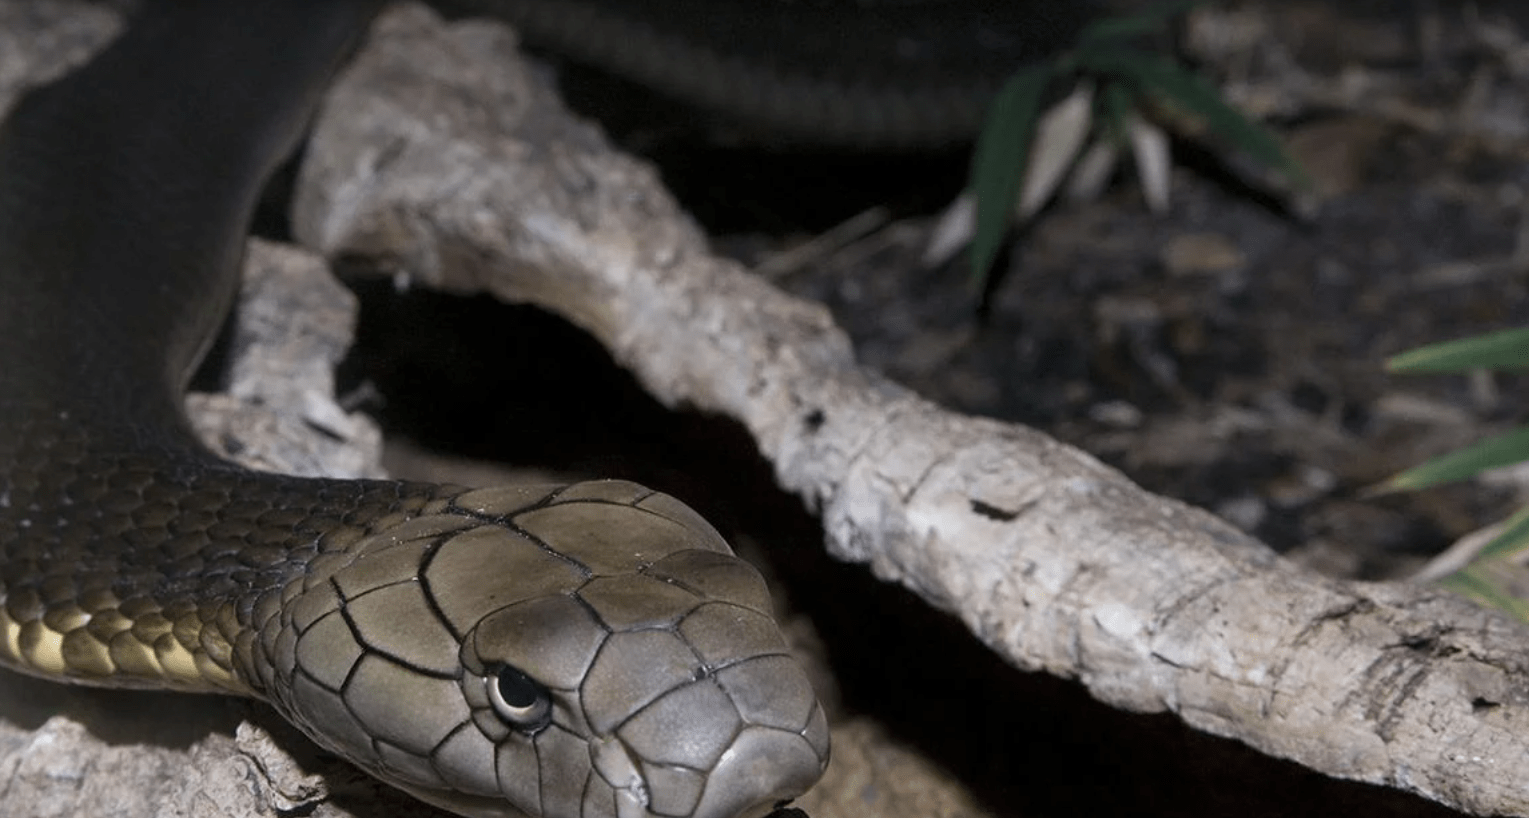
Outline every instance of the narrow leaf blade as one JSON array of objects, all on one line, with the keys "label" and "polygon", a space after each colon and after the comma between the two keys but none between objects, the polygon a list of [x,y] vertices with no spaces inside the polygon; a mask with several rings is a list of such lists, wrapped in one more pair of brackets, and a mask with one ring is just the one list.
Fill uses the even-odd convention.
[{"label": "narrow leaf blade", "polygon": [[1479,604],[1501,610],[1521,620],[1529,621],[1529,598],[1524,591],[1529,585],[1529,567],[1525,567],[1522,553],[1529,544],[1529,506],[1518,511],[1507,520],[1502,531],[1467,565],[1439,580],[1438,584]]},{"label": "narrow leaf blade", "polygon": [[1108,54],[1092,54],[1083,67],[1104,71],[1137,85],[1196,118],[1212,133],[1244,152],[1255,161],[1278,170],[1300,187],[1309,187],[1310,180],[1271,131],[1252,121],[1222,99],[1219,90],[1207,80],[1178,66],[1168,59],[1127,50],[1118,50]]},{"label": "narrow leaf blade", "polygon": [[975,150],[970,183],[976,198],[977,216],[971,254],[971,281],[979,288],[985,280],[1001,245],[1025,170],[1043,94],[1053,75],[1052,65],[1039,65],[1020,71],[1009,79],[994,100]]},{"label": "narrow leaf blade", "polygon": [[1169,206],[1171,162],[1171,154],[1167,135],[1161,129],[1132,112],[1127,122],[1127,132],[1141,183],[1145,201],[1152,212],[1158,214],[1166,213]]},{"label": "narrow leaf blade", "polygon": [[1529,459],[1529,426],[1478,442],[1464,449],[1446,454],[1392,476],[1376,486],[1372,494],[1400,490],[1414,490],[1456,481],[1474,476],[1483,471],[1520,462]]},{"label": "narrow leaf blade", "polygon": [[1081,151],[1092,127],[1094,90],[1091,83],[1079,83],[1072,93],[1041,116],[1035,129],[1016,208],[1016,215],[1022,222],[1037,213],[1052,196]]},{"label": "narrow leaf blade", "polygon": [[1089,24],[1080,33],[1078,39],[1080,48],[1111,45],[1130,38],[1160,29],[1167,21],[1202,4],[1205,0],[1178,0],[1178,2],[1161,2],[1134,15],[1105,18]]},{"label": "narrow leaf blade", "polygon": [[1518,619],[1529,621],[1529,603],[1515,596],[1508,590],[1512,583],[1511,579],[1497,576],[1484,565],[1474,564],[1440,580],[1439,585],[1485,607],[1498,609]]},{"label": "narrow leaf blade", "polygon": [[1492,558],[1503,558],[1518,554],[1525,545],[1529,543],[1529,506],[1518,511],[1507,520],[1504,530],[1482,548],[1475,561]]},{"label": "narrow leaf blade", "polygon": [[1529,327],[1508,330],[1423,346],[1389,358],[1385,365],[1388,371],[1398,373],[1448,373],[1477,368],[1488,369],[1518,369],[1529,368]]}]

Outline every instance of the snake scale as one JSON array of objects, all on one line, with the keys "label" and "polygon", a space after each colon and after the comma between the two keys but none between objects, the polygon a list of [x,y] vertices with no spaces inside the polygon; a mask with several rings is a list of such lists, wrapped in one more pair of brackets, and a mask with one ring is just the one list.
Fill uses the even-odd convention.
[{"label": "snake scale", "polygon": [[707,0],[703,14],[692,0],[438,0],[445,9],[489,14],[510,20],[525,40],[561,55],[609,70],[710,113],[730,130],[778,144],[882,150],[931,149],[969,140],[978,130],[988,104],[1003,80],[1021,63],[1050,55],[1070,41],[1099,10],[1101,0]]},{"label": "snake scale", "polygon": [[[0,128],[0,664],[39,676],[92,685],[232,693],[264,699],[321,745],[425,801],[467,816],[727,818],[761,814],[811,787],[827,765],[829,739],[824,712],[775,624],[765,584],[705,520],[674,498],[622,481],[477,489],[404,482],[297,478],[249,471],[213,456],[193,437],[182,409],[185,386],[232,302],[245,234],[264,181],[295,147],[328,81],[380,8],[382,0],[146,0],[120,37],[80,69],[23,97]],[[869,102],[837,125],[822,125],[823,99],[812,98],[805,118],[786,117],[781,129],[824,128],[832,139],[855,139],[862,119],[884,132],[908,124]],[[535,28],[537,4],[497,0],[502,12],[520,9]],[[918,139],[945,134],[946,123],[911,127]],[[788,79],[765,97],[806,87]],[[822,4],[786,4],[802,14]]]}]

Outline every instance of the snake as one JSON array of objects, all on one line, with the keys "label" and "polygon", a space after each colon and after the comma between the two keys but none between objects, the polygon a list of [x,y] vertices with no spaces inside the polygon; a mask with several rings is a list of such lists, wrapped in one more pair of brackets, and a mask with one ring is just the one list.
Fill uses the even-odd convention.
[{"label": "snake", "polygon": [[707,0],[703,14],[693,0],[437,0],[448,12],[485,14],[508,21],[527,43],[553,54],[610,72],[702,111],[733,141],[825,149],[888,152],[931,151],[969,142],[982,126],[989,103],[1016,67],[1048,57],[1073,40],[1105,4],[1099,0],[1060,2],[1013,0]]},{"label": "snake", "polygon": [[673,497],[624,481],[474,488],[401,481],[306,478],[248,470],[213,455],[193,434],[183,408],[187,383],[234,299],[246,234],[264,182],[298,145],[329,83],[379,10],[379,0],[147,0],[116,39],[81,67],[23,96],[0,127],[0,664],[25,673],[78,684],[235,694],[265,701],[320,746],[419,799],[462,815],[547,818],[730,818],[763,814],[810,788],[828,764],[829,734],[824,711],[779,629],[765,582],[700,515]]}]

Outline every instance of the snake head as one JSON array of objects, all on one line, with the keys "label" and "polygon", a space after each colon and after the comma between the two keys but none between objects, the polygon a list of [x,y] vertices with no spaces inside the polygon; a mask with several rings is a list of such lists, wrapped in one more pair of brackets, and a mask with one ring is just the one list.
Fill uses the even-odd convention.
[{"label": "snake head", "polygon": [[763,581],[699,515],[673,498],[624,481],[599,481],[559,488],[517,487],[469,491],[452,498],[440,509],[373,533],[346,551],[356,557],[285,606],[277,638],[268,639],[275,677],[266,689],[273,702],[320,743],[422,799],[465,815],[558,818],[729,818],[761,814],[811,787],[828,762],[826,717],[802,669],[788,654]]}]

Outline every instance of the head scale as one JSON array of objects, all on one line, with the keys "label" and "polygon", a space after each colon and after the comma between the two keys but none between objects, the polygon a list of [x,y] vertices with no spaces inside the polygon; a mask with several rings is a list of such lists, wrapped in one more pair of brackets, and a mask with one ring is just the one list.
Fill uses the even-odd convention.
[{"label": "head scale", "polygon": [[349,563],[290,597],[264,642],[272,701],[319,742],[416,796],[464,815],[563,818],[720,818],[760,814],[806,790],[820,776],[829,756],[825,716],[801,668],[788,656],[763,581],[699,515],[672,498],[619,480],[557,488],[517,487],[471,491],[455,497],[442,513],[416,517],[356,543]]}]

